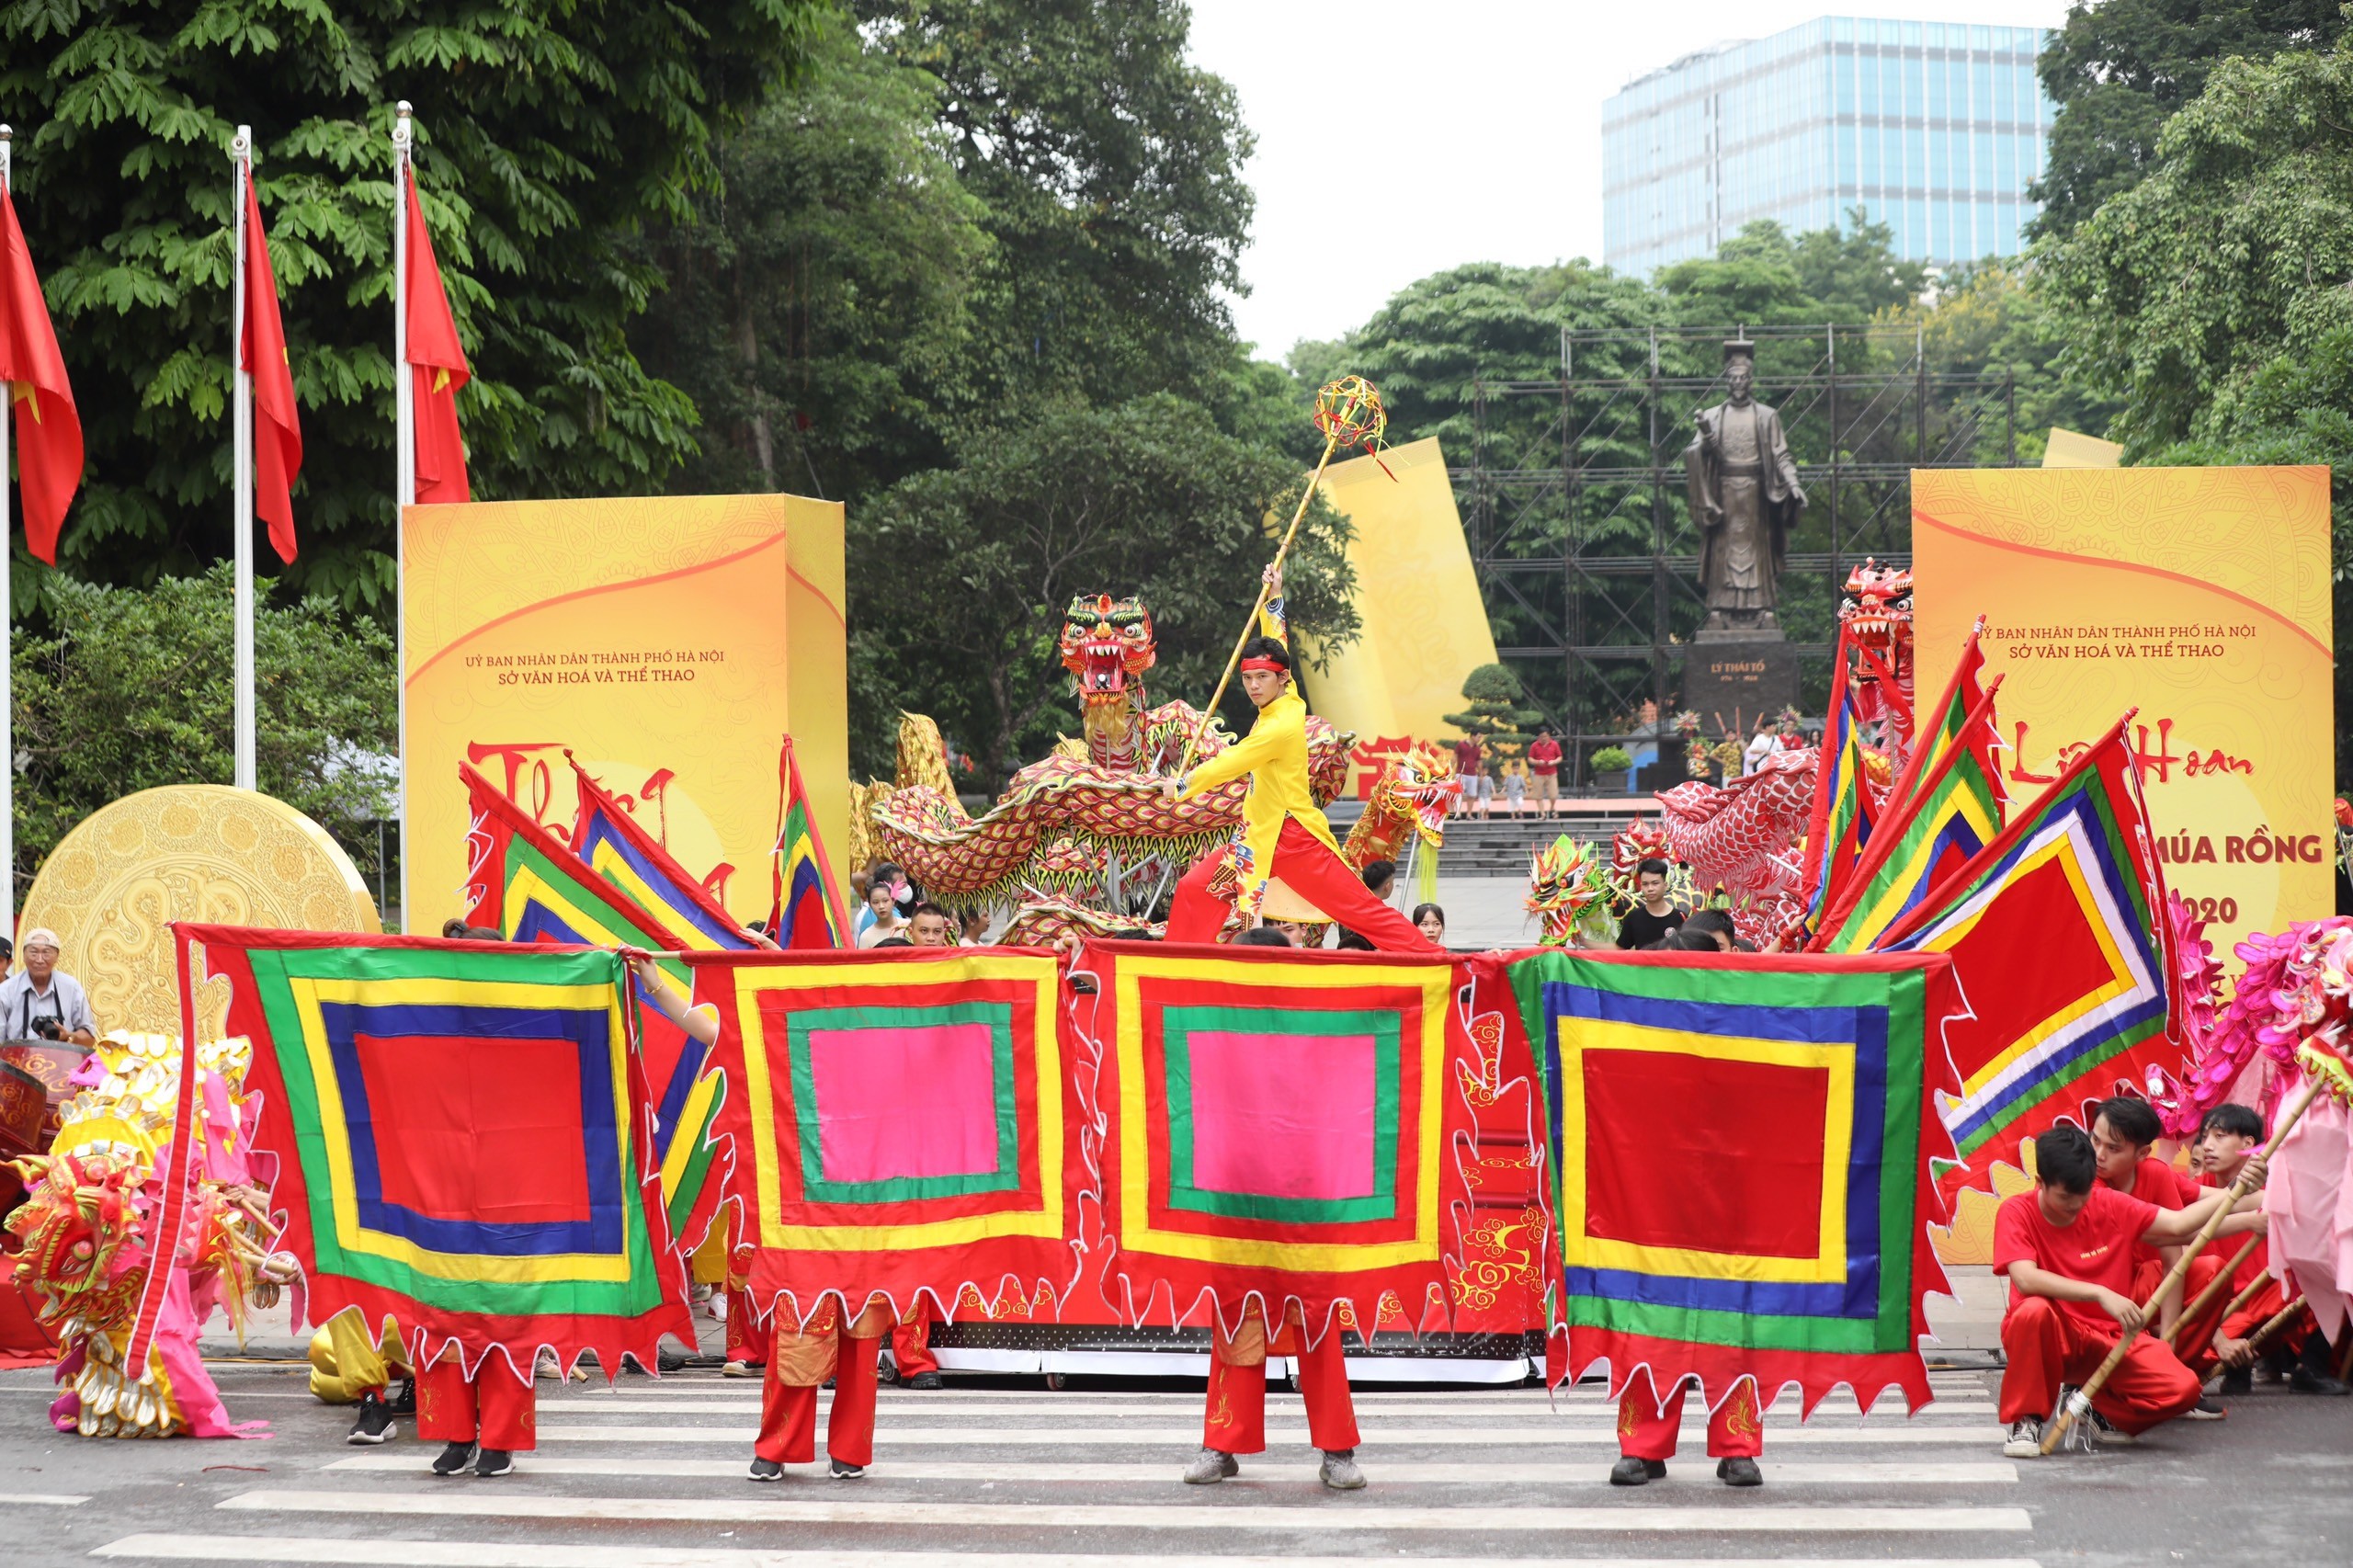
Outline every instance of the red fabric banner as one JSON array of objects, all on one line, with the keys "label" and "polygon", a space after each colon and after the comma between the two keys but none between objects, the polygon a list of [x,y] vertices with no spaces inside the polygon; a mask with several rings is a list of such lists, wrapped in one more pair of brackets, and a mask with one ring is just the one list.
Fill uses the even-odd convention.
[{"label": "red fabric banner", "polygon": [[248,170],[244,230],[244,292],[239,366],[252,375],[254,408],[254,503],[256,515],[267,522],[270,542],[283,562],[290,563],[296,558],[297,546],[290,491],[302,463],[302,446],[293,378],[257,197]]},{"label": "red fabric banner", "polygon": [[471,377],[419,200],[413,165],[404,171],[407,182],[405,267],[405,356],[414,380],[413,415],[415,448],[416,502],[424,504],[469,502],[471,495],[455,396]]},{"label": "red fabric banner", "polygon": [[53,566],[61,526],[79,484],[85,455],[80,420],[45,301],[7,187],[0,185],[0,388],[13,409],[15,442],[28,547],[36,557]]}]

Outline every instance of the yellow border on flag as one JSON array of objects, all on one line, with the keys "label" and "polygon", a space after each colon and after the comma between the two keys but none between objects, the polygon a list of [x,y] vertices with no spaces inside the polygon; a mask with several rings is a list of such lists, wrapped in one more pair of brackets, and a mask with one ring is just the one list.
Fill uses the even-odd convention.
[{"label": "yellow border on flag", "polygon": [[[760,1210],[760,1244],[763,1247],[826,1252],[861,1252],[954,1245],[1017,1235],[1059,1238],[1064,1234],[1063,1084],[1059,1030],[1058,971],[1052,959],[1007,955],[967,958],[916,966],[884,962],[730,967],[745,1062],[747,1106]],[[941,1221],[882,1225],[790,1226],[772,1218],[781,1208],[779,1143],[765,1027],[756,998],[761,993],[805,990],[824,986],[880,990],[903,994],[924,989],[916,972],[943,983],[974,980],[1033,983],[1041,1210],[973,1215]]]},{"label": "yellow border on flag", "polygon": [[[1850,1157],[1853,1133],[1855,1055],[1853,1045],[1695,1034],[1679,1029],[1620,1021],[1563,1017],[1557,1022],[1563,1082],[1562,1155],[1556,1187],[1561,1207],[1563,1267],[1598,1268],[1678,1278],[1796,1284],[1837,1284],[1847,1278],[1847,1184],[1843,1176]],[[1814,1257],[1781,1258],[1635,1244],[1586,1235],[1586,1145],[1583,1071],[1585,1054],[1597,1050],[1688,1055],[1705,1060],[1825,1070],[1829,1075],[1823,1153],[1824,1183]]]},{"label": "yellow border on flag", "polygon": [[653,921],[669,930],[685,950],[715,951],[728,949],[658,897],[609,840],[601,840],[592,848],[593,858],[585,863],[628,896]]},{"label": "yellow border on flag", "polygon": [[[1439,1256],[1438,1167],[1443,1146],[1440,1111],[1445,1083],[1445,1026],[1450,999],[1451,966],[1448,962],[1332,965],[1313,960],[1280,966],[1219,960],[1121,956],[1117,966],[1118,1054],[1121,1104],[1122,1244],[1129,1250],[1198,1260],[1312,1272],[1348,1272],[1435,1260]],[[1414,1234],[1410,1241],[1367,1244],[1298,1244],[1207,1236],[1153,1228],[1149,1210],[1149,1144],[1142,1051],[1142,978],[1206,981],[1273,989],[1353,988],[1381,984],[1413,986],[1422,992],[1420,1131]]]},{"label": "yellow border on flag", "polygon": [[364,1227],[358,1220],[354,1168],[340,1091],[324,1023],[322,1004],[505,1006],[585,1011],[600,1006],[608,1015],[608,1053],[620,1182],[636,1180],[629,1116],[626,1029],[614,986],[555,986],[432,977],[374,979],[317,979],[289,976],[288,985],[302,1026],[303,1043],[318,1100],[321,1130],[332,1176],[336,1243],[346,1252],[389,1258],[436,1278],[526,1284],[580,1282],[621,1283],[631,1278],[631,1261],[626,1248],[613,1254],[560,1254],[527,1258],[443,1253],[418,1246],[409,1239]]},{"label": "yellow border on flag", "polygon": [[[1902,903],[1915,886],[1908,877],[1887,889],[1871,906],[1854,910],[1840,928],[1834,950],[1843,953],[1862,950],[1874,937],[1889,928],[1903,913]],[[1988,814],[1984,802],[1973,791],[1964,789],[1954,794],[1955,813],[1975,829],[1981,846],[1992,843],[2003,826],[1998,813]]]}]

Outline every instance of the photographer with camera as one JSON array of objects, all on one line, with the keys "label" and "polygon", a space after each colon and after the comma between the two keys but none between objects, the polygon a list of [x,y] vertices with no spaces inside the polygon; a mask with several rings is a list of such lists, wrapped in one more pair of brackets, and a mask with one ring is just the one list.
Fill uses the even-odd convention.
[{"label": "photographer with camera", "polygon": [[18,951],[23,966],[0,984],[0,1039],[50,1039],[90,1047],[96,1040],[95,1021],[85,989],[75,978],[54,968],[62,949],[56,934],[44,926],[24,932]]}]

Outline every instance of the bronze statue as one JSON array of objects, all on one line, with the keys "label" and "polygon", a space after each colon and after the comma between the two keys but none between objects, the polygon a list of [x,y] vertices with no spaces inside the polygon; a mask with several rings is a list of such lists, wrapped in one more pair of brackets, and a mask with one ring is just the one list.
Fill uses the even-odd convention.
[{"label": "bronze statue", "polygon": [[1710,614],[1703,630],[1777,631],[1778,576],[1784,563],[1787,537],[1806,503],[1777,412],[1752,398],[1754,344],[1737,339],[1723,344],[1728,398],[1721,404],[1696,412],[1698,435],[1685,451],[1690,511],[1701,532],[1700,581]]}]

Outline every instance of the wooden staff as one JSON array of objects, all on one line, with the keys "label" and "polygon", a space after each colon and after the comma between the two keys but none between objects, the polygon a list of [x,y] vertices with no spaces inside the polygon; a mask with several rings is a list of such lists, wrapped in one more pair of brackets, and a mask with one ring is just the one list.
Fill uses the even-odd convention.
[{"label": "wooden staff", "polygon": [[2267,1273],[2258,1278],[2241,1291],[2227,1304],[2217,1319],[2216,1328],[2218,1334],[2222,1324],[2245,1306],[2270,1283],[2270,1276]]},{"label": "wooden staff", "polygon": [[[2287,1133],[2294,1127],[2322,1090],[2319,1078],[2308,1075],[2301,1093],[2279,1120],[2258,1159],[2245,1163],[2215,1212],[2183,1252],[2143,1309],[2144,1319],[2166,1296],[2178,1289],[2190,1263],[2215,1236],[2234,1210],[2238,1199],[2253,1188],[2249,1178],[2259,1163],[2267,1162]],[[2046,1457],[2053,1453],[2073,1424],[2091,1410],[2092,1401],[2123,1360],[2142,1331],[2122,1333],[2114,1347],[2077,1392],[2047,1421],[2040,1452]]]},{"label": "wooden staff", "polygon": [[2249,1338],[2248,1343],[2251,1354],[2259,1351],[2265,1342],[2288,1324],[2307,1304],[2305,1297],[2299,1295],[2262,1325]]},{"label": "wooden staff", "polygon": [[[2182,1311],[2173,1325],[2159,1336],[2162,1343],[2172,1345],[2181,1328],[2204,1309],[2254,1252],[2264,1238],[2259,1233],[2250,1235],[2241,1248],[2192,1302]],[[2217,1326],[2263,1286],[2264,1278],[2260,1278],[2237,1296],[2217,1319]]]}]

